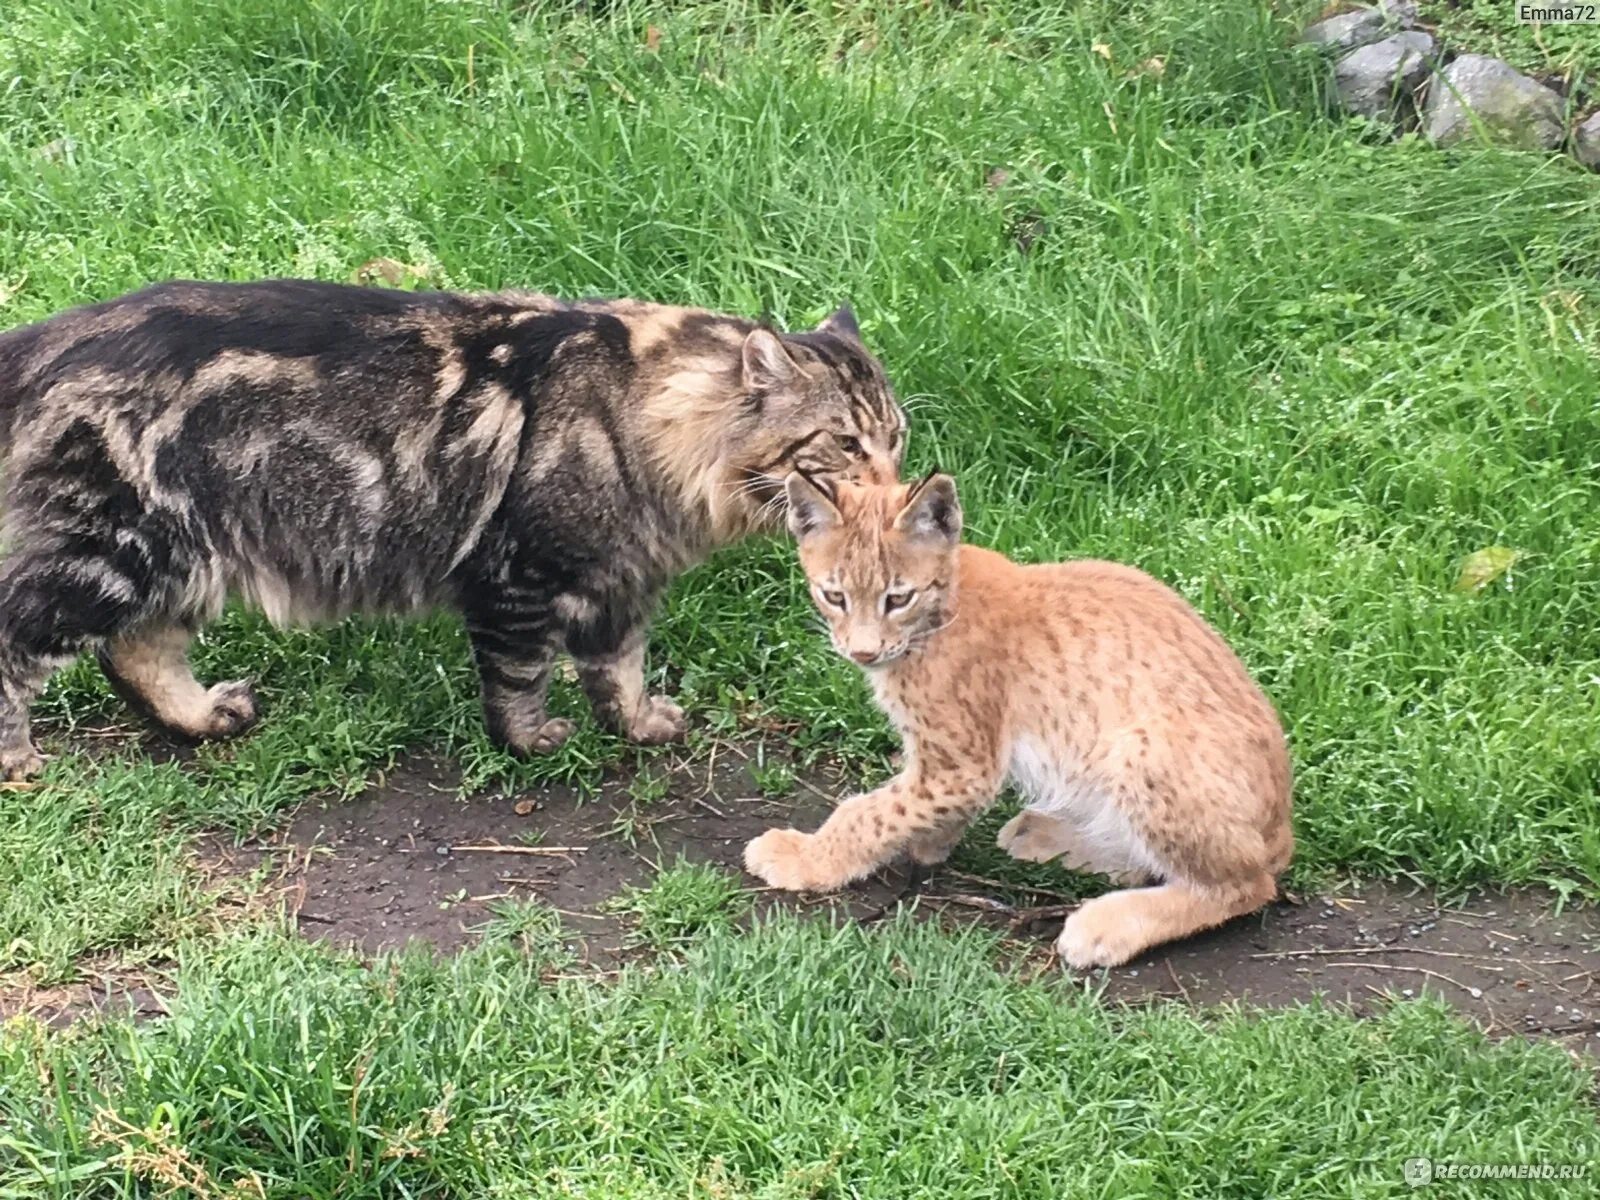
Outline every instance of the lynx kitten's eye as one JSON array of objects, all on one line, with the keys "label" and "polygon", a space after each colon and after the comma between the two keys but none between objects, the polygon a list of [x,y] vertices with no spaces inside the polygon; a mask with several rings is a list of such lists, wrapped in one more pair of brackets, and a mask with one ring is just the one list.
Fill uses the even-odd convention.
[{"label": "lynx kitten's eye", "polygon": [[851,436],[841,436],[838,442],[845,453],[854,457],[859,457],[862,452],[862,445],[858,438]]},{"label": "lynx kitten's eye", "polygon": [[847,597],[842,593],[819,589],[818,594],[828,606],[841,610],[845,610],[847,606]]},{"label": "lynx kitten's eye", "polygon": [[896,592],[885,593],[883,597],[884,612],[888,613],[907,607],[916,596],[915,588]]}]

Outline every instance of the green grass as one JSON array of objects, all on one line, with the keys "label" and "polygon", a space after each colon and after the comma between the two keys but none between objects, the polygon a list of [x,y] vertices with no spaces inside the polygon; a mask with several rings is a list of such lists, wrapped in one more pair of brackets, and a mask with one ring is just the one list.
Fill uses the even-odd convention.
[{"label": "green grass", "polygon": [[1434,26],[1443,43],[1451,50],[1498,56],[1524,72],[1562,76],[1592,104],[1600,98],[1593,94],[1600,65],[1600,35],[1592,24],[1560,24],[1523,22],[1518,19],[1518,5],[1491,0],[1426,0],[1419,6],[1424,23]]},{"label": "green grass", "polygon": [[[1442,884],[1550,882],[1593,898],[1600,873],[1600,182],[1562,159],[1373,142],[1329,117],[1325,64],[1292,44],[1307,9],[1241,0],[610,6],[383,0],[11,0],[0,28],[0,323],[18,323],[168,276],[348,278],[379,255],[418,267],[428,285],[640,295],[811,322],[848,297],[915,413],[910,464],[958,471],[973,537],[1028,560],[1094,554],[1137,563],[1182,588],[1239,648],[1284,711],[1298,766],[1298,885],[1338,872],[1409,873]],[[67,672],[41,705],[47,741],[65,751],[37,790],[0,790],[0,970],[70,979],[91,956],[178,957],[180,992],[170,1021],[51,1034],[15,1025],[0,1050],[0,1197],[150,1195],[165,1170],[204,1166],[211,1196],[257,1176],[272,1196],[1378,1196],[1402,1193],[1398,1162],[1415,1153],[1477,1161],[1593,1158],[1596,1133],[1584,1075],[1551,1049],[1487,1046],[1432,1007],[1407,1005],[1370,1024],[1311,1009],[1275,1014],[1110,1013],[1066,985],[1008,979],[987,939],[895,924],[865,932],[783,922],[738,932],[733,879],[684,870],[629,898],[643,940],[675,947],[671,961],[608,986],[558,979],[569,955],[548,912],[497,909],[478,948],[449,963],[397,958],[365,968],[248,922],[221,935],[192,851],[197,831],[256,829],[312,793],[351,793],[411,748],[454,757],[472,785],[523,787],[642,759],[589,727],[553,759],[518,766],[486,745],[462,634],[450,619],[282,634],[236,614],[200,650],[208,677],[258,676],[268,719],[248,740],[157,763],[141,743],[82,734],[123,714],[90,666]],[[651,671],[687,702],[703,742],[791,722],[796,747],[877,775],[893,743],[856,673],[817,638],[788,548],[772,542],[727,553],[678,583],[657,629]],[[1492,544],[1522,553],[1510,572],[1475,595],[1452,590],[1465,557]],[[633,815],[647,824],[660,798],[645,755]],[[764,762],[763,790],[792,783]],[[962,861],[1002,873],[979,846]]]},{"label": "green grass", "polygon": [[[1592,894],[1600,869],[1600,475],[1600,287],[1600,182],[1561,159],[1368,143],[1328,117],[1323,63],[1292,43],[1300,16],[1254,0],[975,4],[924,11],[884,4],[619,6],[600,16],[553,5],[137,0],[69,5],[17,0],[0,33],[0,320],[13,324],[171,275],[243,278],[289,272],[341,279],[378,255],[425,269],[428,285],[636,294],[810,322],[848,296],[915,413],[909,466],[957,470],[974,538],[1029,560],[1093,554],[1137,563],[1184,589],[1238,647],[1284,711],[1298,761],[1299,883],[1337,871],[1412,873],[1446,885],[1551,881]],[[484,742],[463,636],[450,619],[283,634],[239,616],[215,630],[200,658],[211,675],[258,675],[270,711],[260,733],[174,768],[112,741],[98,758],[68,752],[39,792],[0,792],[0,963],[64,973],[78,954],[133,944],[156,948],[203,907],[181,849],[195,828],[252,828],[314,791],[352,791],[405,748],[431,747],[464,763],[470,785],[594,777],[624,750],[589,728],[556,758],[519,767]],[[817,638],[788,548],[773,542],[727,553],[679,582],[657,630],[652,669],[715,738],[771,718],[796,722],[801,753],[831,752],[875,770],[892,743],[859,678]],[[63,676],[41,706],[47,729],[122,715],[87,665]],[[1512,572],[1475,596],[1451,590],[1463,557],[1493,543],[1523,552]],[[1026,254],[1011,231],[1043,221]]]},{"label": "green grass", "polygon": [[[355,1200],[388,1196],[690,1198],[701,1200],[1101,1197],[1204,1200],[1408,1196],[1400,1165],[1413,1155],[1472,1162],[1597,1163],[1600,1135],[1585,1093],[1591,1081],[1555,1047],[1492,1046],[1430,1003],[1404,1004],[1367,1023],[1312,1008],[1253,1017],[1227,1011],[1201,1018],[1175,1007],[1116,1012],[1052,973],[1041,983],[1018,979],[986,935],[951,936],[906,918],[876,932],[784,917],[749,936],[711,930],[677,962],[626,973],[611,987],[552,977],[546,959],[499,937],[446,963],[419,956],[359,964],[269,933],[233,940],[186,967],[172,1017],[159,1025],[110,1024],[63,1040],[20,1025],[0,1033],[0,1197],[151,1196],[165,1169],[208,1181],[189,1195]],[[1587,1184],[1516,1184],[1518,1196],[1579,1196]]]}]

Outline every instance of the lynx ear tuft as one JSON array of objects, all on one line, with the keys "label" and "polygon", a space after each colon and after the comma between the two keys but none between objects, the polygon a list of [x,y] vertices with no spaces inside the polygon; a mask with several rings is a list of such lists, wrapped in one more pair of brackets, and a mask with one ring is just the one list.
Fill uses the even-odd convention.
[{"label": "lynx ear tuft", "polygon": [[794,472],[787,477],[785,487],[788,509],[788,527],[797,540],[803,540],[836,527],[841,520],[841,516],[831,497],[821,484],[801,472]]},{"label": "lynx ear tuft", "polygon": [[903,508],[894,520],[894,527],[909,537],[934,539],[954,544],[960,540],[963,521],[954,479],[948,475],[934,472],[910,488]]}]

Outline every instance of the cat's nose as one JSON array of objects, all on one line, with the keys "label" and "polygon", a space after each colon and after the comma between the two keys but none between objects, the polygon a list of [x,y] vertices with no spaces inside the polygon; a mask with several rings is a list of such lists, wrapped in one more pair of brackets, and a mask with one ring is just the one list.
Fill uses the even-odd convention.
[{"label": "cat's nose", "polygon": [[879,655],[879,651],[863,650],[850,650],[849,657],[858,664],[866,665],[871,663],[877,659]]},{"label": "cat's nose", "polygon": [[887,485],[896,483],[898,479],[897,465],[890,455],[874,454],[864,464],[861,471],[861,479],[868,484]]}]

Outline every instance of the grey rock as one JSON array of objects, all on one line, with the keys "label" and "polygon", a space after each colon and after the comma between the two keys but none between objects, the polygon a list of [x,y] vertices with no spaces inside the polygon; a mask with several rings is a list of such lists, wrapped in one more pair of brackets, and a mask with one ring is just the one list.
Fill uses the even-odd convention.
[{"label": "grey rock", "polygon": [[1494,58],[1464,53],[1441,72],[1429,86],[1422,130],[1429,140],[1444,147],[1475,137],[1474,114],[1494,141],[1524,149],[1554,149],[1564,139],[1563,102],[1556,93]]},{"label": "grey rock", "polygon": [[1430,72],[1430,61],[1435,49],[1434,39],[1426,33],[1413,31],[1398,34],[1357,49],[1340,60],[1335,67],[1335,83],[1343,107],[1350,112],[1376,120],[1393,117],[1400,101],[1412,95]]},{"label": "grey rock", "polygon": [[1306,29],[1302,38],[1304,42],[1333,51],[1351,50],[1380,40],[1394,30],[1410,28],[1417,16],[1416,5],[1408,0],[1383,0],[1377,5],[1335,15],[1313,24]]},{"label": "grey rock", "polygon": [[1580,163],[1592,169],[1600,170],[1600,110],[1574,128],[1573,135],[1573,151]]}]

